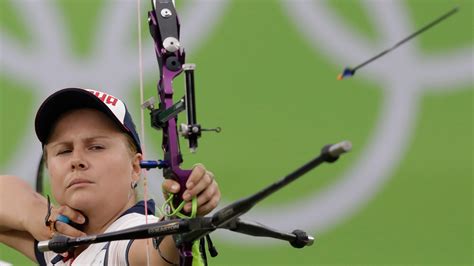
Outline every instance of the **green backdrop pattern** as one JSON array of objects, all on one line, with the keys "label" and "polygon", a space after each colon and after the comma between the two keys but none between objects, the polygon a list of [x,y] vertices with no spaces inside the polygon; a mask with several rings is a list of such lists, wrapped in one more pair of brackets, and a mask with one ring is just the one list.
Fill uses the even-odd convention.
[{"label": "green backdrop pattern", "polygon": [[[222,134],[203,136],[198,154],[185,153],[186,166],[201,161],[216,174],[226,202],[245,196],[270,183],[317,154],[323,144],[349,138],[354,144],[354,152],[336,164],[319,168],[263,203],[261,208],[272,208],[323,192],[340,179],[344,172],[356,163],[370,142],[384,103],[383,85],[361,75],[346,81],[337,81],[336,76],[345,65],[360,62],[334,62],[297,29],[278,0],[232,0],[210,35],[188,55],[188,61],[197,63],[197,91],[198,118],[203,125],[223,127]],[[317,236],[317,245],[296,251],[283,243],[254,244],[251,238],[233,242],[231,234],[215,239],[220,255],[211,261],[212,265],[314,265],[337,264],[412,264],[473,265],[473,259],[473,90],[473,2],[459,0],[461,12],[417,39],[414,44],[420,53],[429,56],[471,47],[471,75],[465,85],[447,90],[428,90],[420,95],[415,115],[415,124],[401,158],[375,195],[339,222],[320,231],[313,228],[301,228]],[[11,170],[11,159],[32,128],[26,121],[31,121],[39,100],[32,81],[12,74],[2,59],[6,51],[0,42],[0,173]],[[107,5],[102,1],[58,1],[52,1],[64,16],[63,25],[76,59],[90,59],[93,53],[94,32]],[[344,23],[352,25],[355,33],[373,42],[383,35],[370,18],[367,2],[351,0],[329,1],[330,7]],[[35,46],[34,34],[12,0],[0,0],[0,37],[14,39],[20,48],[30,52]],[[399,2],[406,8],[413,30],[451,8],[452,1],[413,0]],[[0,244],[0,260],[19,265],[33,265],[26,258]],[[131,80],[128,102],[138,102],[137,80]],[[146,95],[153,96],[156,76],[146,76]],[[147,129],[148,141],[158,148],[161,136]],[[305,220],[304,216],[286,217],[297,228]],[[130,47],[135,49],[136,33],[131,29],[129,37]],[[152,42],[143,28],[143,42]],[[185,0],[177,2],[179,8],[188,4]],[[135,103],[134,114],[137,119],[139,111]],[[179,92],[182,80],[175,82]],[[149,3],[144,4],[143,17]],[[351,43],[346,43],[346,49],[351,49]],[[154,56],[149,50],[144,56]],[[58,73],[51,73],[52,80]],[[338,108],[333,106],[337,98]],[[36,64],[32,61],[23,64]]]}]

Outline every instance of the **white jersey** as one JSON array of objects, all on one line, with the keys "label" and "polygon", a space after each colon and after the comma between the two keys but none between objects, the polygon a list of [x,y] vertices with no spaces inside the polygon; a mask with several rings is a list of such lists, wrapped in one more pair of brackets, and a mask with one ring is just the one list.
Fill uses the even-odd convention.
[{"label": "white jersey", "polygon": [[[89,245],[88,247],[75,258],[64,261],[60,261],[54,264],[51,261],[59,254],[52,252],[48,252],[40,253],[35,247],[37,259],[40,265],[71,266],[79,265],[104,266],[102,265],[124,266],[128,265],[128,252],[133,240],[123,240],[119,241],[114,241]],[[106,229],[105,233],[121,230],[136,226],[146,224],[145,215],[135,212],[129,213],[122,216],[113,223]],[[148,215],[148,222],[153,223],[159,221],[159,219],[153,215]]]}]

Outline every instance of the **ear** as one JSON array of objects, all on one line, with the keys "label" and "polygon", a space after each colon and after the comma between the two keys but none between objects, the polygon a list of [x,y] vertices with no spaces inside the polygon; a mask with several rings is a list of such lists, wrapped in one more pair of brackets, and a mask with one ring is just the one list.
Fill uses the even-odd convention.
[{"label": "ear", "polygon": [[133,156],[132,161],[132,180],[134,181],[138,181],[140,178],[141,169],[140,164],[141,159],[142,161],[143,156],[141,153],[137,153]]}]

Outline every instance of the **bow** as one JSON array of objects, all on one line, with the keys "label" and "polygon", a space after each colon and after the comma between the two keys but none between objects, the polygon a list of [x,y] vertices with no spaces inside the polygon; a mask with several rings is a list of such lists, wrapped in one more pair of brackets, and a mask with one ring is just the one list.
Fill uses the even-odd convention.
[{"label": "bow", "polygon": [[[179,134],[187,139],[191,152],[195,152],[198,146],[198,140],[203,130],[197,122],[196,116],[194,84],[194,76],[195,64],[185,64],[185,53],[180,42],[180,24],[174,4],[171,0],[165,1],[151,1],[152,10],[148,12],[148,21],[150,33],[154,42],[155,52],[159,67],[160,76],[157,86],[159,101],[158,108],[155,108],[155,103],[153,99],[144,102],[142,106],[150,111],[151,127],[163,131],[162,146],[165,160],[153,161],[142,161],[141,166],[146,169],[158,167],[162,169],[164,178],[176,180],[180,185],[180,191],[175,195],[170,203],[174,214],[172,217],[184,217],[179,211],[183,205],[182,196],[186,188],[186,183],[192,171],[180,167],[183,160],[179,144]],[[186,96],[174,103],[173,79],[185,72]],[[185,241],[178,245],[181,260],[184,265],[190,265],[193,258],[192,251],[193,243]],[[178,124],[177,114],[185,110],[187,111],[187,123]],[[197,208],[196,203],[193,202],[193,211]],[[179,234],[174,238],[178,243]],[[220,132],[220,128],[210,130]],[[191,218],[195,217],[195,213],[191,213]]]},{"label": "bow", "polygon": [[[186,187],[186,182],[192,171],[180,168],[183,158],[180,150],[179,139],[180,135],[187,139],[192,152],[196,151],[198,144],[198,139],[203,131],[213,131],[220,132],[220,128],[212,129],[202,129],[196,119],[196,112],[194,82],[194,76],[195,64],[186,64],[184,50],[180,43],[180,24],[173,1],[169,0],[152,1],[152,10],[148,12],[148,23],[155,46],[155,50],[160,72],[160,76],[157,86],[159,102],[157,106],[153,99],[145,101],[141,106],[150,110],[151,126],[156,129],[161,130],[163,135],[162,148],[164,155],[163,160],[143,160],[140,164],[143,169],[161,168],[165,178],[176,180],[181,186],[180,192],[172,199],[171,206],[173,211],[169,219],[155,223],[142,225],[119,231],[77,238],[71,238],[56,234],[51,240],[38,243],[38,250],[43,251],[51,250],[60,253],[66,251],[69,247],[116,240],[155,238],[155,248],[159,243],[160,236],[173,235],[179,251],[180,259],[179,265],[184,266],[196,265],[196,256],[200,257],[205,254],[193,252],[196,242],[202,243],[205,237],[208,241],[208,245],[213,246],[209,241],[209,234],[218,229],[226,229],[241,233],[259,237],[269,237],[287,241],[294,247],[299,248],[312,245],[314,241],[313,237],[300,230],[296,230],[291,233],[285,233],[259,224],[243,221],[239,217],[247,212],[258,203],[319,165],[325,162],[333,163],[342,154],[351,150],[351,143],[347,141],[331,145],[326,145],[318,156],[278,181],[250,196],[237,201],[221,209],[208,217],[189,217],[181,218],[183,214],[179,212],[182,195]],[[186,84],[186,93],[185,97],[176,101],[173,98],[173,80],[184,72]],[[178,124],[177,120],[178,113],[187,110],[187,123]],[[212,250],[211,256],[217,255]]]}]

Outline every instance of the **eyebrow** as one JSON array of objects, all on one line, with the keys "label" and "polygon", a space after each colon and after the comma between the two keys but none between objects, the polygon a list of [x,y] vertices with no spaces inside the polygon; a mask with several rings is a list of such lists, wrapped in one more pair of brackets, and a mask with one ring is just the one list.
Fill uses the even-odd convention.
[{"label": "eyebrow", "polygon": [[[92,142],[98,139],[108,139],[111,137],[107,136],[99,135],[100,136],[96,136],[85,138],[84,141],[87,142]],[[52,148],[62,145],[70,143],[70,141],[60,141],[58,142],[52,142],[48,144],[46,145],[48,145]]]}]

